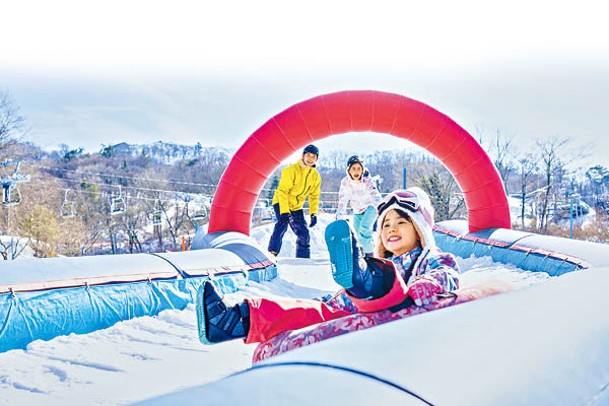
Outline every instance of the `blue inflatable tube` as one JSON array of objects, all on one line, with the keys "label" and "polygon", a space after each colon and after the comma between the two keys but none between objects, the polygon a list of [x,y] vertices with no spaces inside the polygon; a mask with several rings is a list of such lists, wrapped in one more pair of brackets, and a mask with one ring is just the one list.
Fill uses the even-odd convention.
[{"label": "blue inflatable tube", "polygon": [[166,309],[182,309],[195,301],[198,288],[205,280],[213,278],[221,291],[228,293],[236,291],[250,279],[257,282],[271,280],[277,276],[276,263],[247,236],[231,232],[204,236],[196,239],[199,249],[185,252],[42,259],[27,259],[2,263],[4,269],[0,268],[0,352],[15,349],[23,349],[31,342],[38,339],[48,340],[58,336],[72,333],[83,334],[109,327],[120,321],[128,320],[135,317],[155,315]]},{"label": "blue inflatable tube", "polygon": [[467,223],[461,220],[439,222],[434,228],[434,236],[440,248],[459,256],[466,258],[472,255],[479,257],[490,256],[494,261],[507,264],[512,264],[522,269],[537,272],[545,272],[552,276],[558,276],[563,274],[592,266],[603,266],[608,250],[606,245],[542,235],[506,229],[488,229],[469,234]]}]

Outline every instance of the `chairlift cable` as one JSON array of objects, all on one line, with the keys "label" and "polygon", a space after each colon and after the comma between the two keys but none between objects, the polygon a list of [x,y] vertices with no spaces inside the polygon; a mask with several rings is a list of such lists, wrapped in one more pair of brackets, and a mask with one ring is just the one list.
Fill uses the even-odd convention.
[{"label": "chairlift cable", "polygon": [[[153,201],[160,200],[161,202],[165,202],[169,203],[175,201],[175,199],[160,199],[134,195],[126,195],[126,199],[136,199],[140,200]],[[111,196],[113,193],[105,192],[93,192],[91,191],[68,188],[71,191],[75,193],[85,194],[99,196],[101,197],[106,196]],[[60,190],[65,191],[67,188],[60,188],[58,187],[50,186],[45,189]]]},{"label": "chairlift cable", "polygon": [[[176,190],[156,189],[142,187],[128,186],[119,185],[123,188],[126,189],[154,192],[164,193],[171,194],[195,194],[204,196],[209,197],[213,197],[203,193],[193,192],[178,191]],[[89,185],[94,185],[106,188],[111,187],[115,187],[118,185],[110,184],[112,185],[102,183],[88,182]],[[70,179],[62,179],[63,181],[75,183],[82,183],[82,180]]]},{"label": "chairlift cable", "polygon": [[206,184],[190,182],[178,181],[167,180],[151,179],[146,178],[123,175],[114,175],[96,172],[88,172],[68,169],[56,168],[41,167],[39,168],[54,171],[70,172],[85,175],[97,176],[109,178],[127,179],[144,181],[157,182],[164,182],[168,183],[195,186],[210,187],[217,188],[218,184]]},{"label": "chairlift cable", "polygon": [[[77,173],[77,174],[97,176],[109,178],[126,179],[154,182],[159,182],[159,179],[150,179],[146,178],[123,175],[113,175],[105,173],[80,171],[68,169],[56,168],[40,167],[41,169],[54,170],[65,172]],[[179,181],[169,180],[161,180],[161,182],[165,182],[167,183],[194,186],[208,187],[216,189],[218,186],[218,184],[209,184],[190,182]],[[262,188],[260,193],[273,191],[275,189]],[[331,192],[321,192],[321,194],[329,194],[334,195],[339,193],[337,192]]]},{"label": "chairlift cable", "polygon": [[[205,193],[189,192],[172,190],[156,189],[147,188],[131,186],[126,186],[120,185],[122,189],[127,189],[137,191],[152,192],[169,194],[180,195],[195,195],[210,198],[214,195],[203,194]],[[92,182],[88,182],[89,185],[99,186],[103,188],[114,188],[119,185],[111,185],[99,183]],[[61,179],[61,181],[80,184],[83,181],[74,179]],[[103,192],[97,192],[101,194]]]},{"label": "chairlift cable", "polygon": [[[141,181],[159,182],[159,180],[148,179],[146,178],[117,175],[113,175],[95,172],[88,172],[68,169],[40,167],[41,169],[56,170],[80,174],[121,179],[129,179]],[[138,191],[142,191],[159,193],[174,194],[178,195],[183,194],[197,195],[209,198],[213,198],[213,195],[201,193],[149,188],[130,186],[122,186],[123,188]],[[176,181],[168,180],[162,180],[162,182],[192,186],[211,187],[216,189],[218,185]],[[271,198],[261,197],[264,194],[275,190],[273,189],[262,188],[260,192],[258,200],[271,200]],[[88,184],[108,188],[116,185],[111,185],[93,182],[88,182]],[[323,191],[319,194],[334,196],[338,195],[338,192]],[[66,178],[61,180],[74,183],[82,183],[82,180],[70,179]],[[140,198],[144,200],[150,200],[147,198]],[[164,199],[163,199],[163,201],[169,201]]]}]

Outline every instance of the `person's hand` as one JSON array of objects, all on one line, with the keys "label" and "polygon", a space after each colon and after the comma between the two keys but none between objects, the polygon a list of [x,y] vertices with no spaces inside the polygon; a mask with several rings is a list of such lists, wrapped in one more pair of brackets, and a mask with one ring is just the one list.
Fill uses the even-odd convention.
[{"label": "person's hand", "polygon": [[421,276],[414,281],[408,288],[408,294],[414,301],[415,305],[420,306],[426,305],[433,301],[438,293],[441,293],[443,290],[436,280],[428,276]]},{"label": "person's hand", "polygon": [[310,218],[310,222],[309,226],[310,228],[314,227],[317,223],[317,215],[315,214],[311,214]]},{"label": "person's hand", "polygon": [[288,224],[290,219],[290,213],[282,213],[284,214],[280,214],[280,216],[278,220],[279,223],[284,224]]}]

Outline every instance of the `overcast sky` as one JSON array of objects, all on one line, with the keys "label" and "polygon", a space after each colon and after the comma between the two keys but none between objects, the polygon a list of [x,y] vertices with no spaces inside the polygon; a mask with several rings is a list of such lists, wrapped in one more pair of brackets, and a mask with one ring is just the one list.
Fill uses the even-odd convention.
[{"label": "overcast sky", "polygon": [[[55,148],[62,143],[92,151],[116,142],[147,143],[159,140],[194,145],[239,147],[245,139],[269,118],[296,103],[321,94],[349,89],[371,89],[397,93],[419,100],[443,112],[476,136],[480,131],[489,137],[498,131],[515,139],[514,146],[525,152],[533,140],[550,137],[573,138],[573,148],[594,146],[589,159],[609,165],[609,144],[605,122],[609,107],[609,28],[601,2],[583,1],[563,5],[548,1],[317,1],[183,1],[161,2],[139,1],[19,1],[2,5],[3,22],[0,26],[0,89],[8,90],[32,129],[27,138],[44,147]],[[323,148],[362,149],[388,149],[409,143],[386,135],[353,134],[333,137],[318,144]]]}]

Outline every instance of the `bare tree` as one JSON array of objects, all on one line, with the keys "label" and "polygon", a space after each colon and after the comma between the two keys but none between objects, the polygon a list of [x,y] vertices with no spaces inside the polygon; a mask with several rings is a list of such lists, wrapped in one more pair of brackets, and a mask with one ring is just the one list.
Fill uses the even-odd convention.
[{"label": "bare tree", "polygon": [[8,91],[0,91],[0,160],[6,159],[8,155],[10,155],[11,148],[21,139],[25,132],[25,120],[19,113],[19,108],[14,105]]},{"label": "bare tree", "polygon": [[494,146],[494,152],[495,158],[494,163],[499,173],[504,185],[505,190],[507,191],[508,180],[514,169],[514,157],[512,145],[514,137],[503,135],[499,129],[497,128]]},{"label": "bare tree", "polygon": [[563,147],[569,142],[569,139],[554,137],[547,139],[535,142],[539,149],[540,164],[543,165],[541,169],[544,179],[544,184],[545,192],[542,196],[539,217],[540,221],[539,225],[539,229],[546,231],[548,226],[549,206],[551,199],[551,195],[554,194],[554,177],[562,170],[564,163],[560,158]]},{"label": "bare tree", "polygon": [[354,154],[349,154],[348,152],[341,150],[331,150],[323,154],[323,160],[319,164],[331,170],[341,171],[345,171],[347,161],[349,156]]},{"label": "bare tree", "polygon": [[600,204],[604,205],[606,203],[602,197],[607,191],[609,183],[609,170],[601,165],[596,165],[589,168],[585,173],[590,185],[592,195],[595,200],[596,204]]},{"label": "bare tree", "polygon": [[88,254],[93,248],[97,244],[103,239],[106,225],[105,218],[108,212],[105,200],[97,185],[84,180],[79,186],[78,192],[79,198],[77,206],[77,215],[82,223],[80,230],[84,232],[80,238],[80,251],[81,255]]},{"label": "bare tree", "polygon": [[126,230],[128,239],[128,247],[130,253],[137,252],[142,252],[142,247],[139,235],[140,231],[143,230],[146,222],[146,207],[137,197],[134,199],[127,199],[127,208],[125,212],[121,217],[121,221],[124,229]]},{"label": "bare tree", "polygon": [[[145,228],[147,224],[152,223],[152,237],[156,239],[160,251],[164,250],[163,214],[171,203],[167,201],[166,195],[175,193],[169,191],[173,185],[166,181],[167,176],[156,168],[151,169],[146,169],[142,174],[140,178],[132,180],[132,186],[138,190],[139,198],[138,209],[143,213],[144,217],[139,220],[141,223],[141,228]],[[141,249],[141,245],[138,241],[138,248]],[[129,236],[133,237],[132,232]]]},{"label": "bare tree", "polygon": [[535,157],[530,153],[525,155],[519,160],[520,168],[520,175],[521,197],[521,222],[523,230],[525,226],[526,205],[528,194],[530,191],[530,178],[533,173],[537,170],[537,166]]},{"label": "bare tree", "polygon": [[426,191],[430,198],[432,205],[435,209],[435,221],[447,220],[453,218],[458,211],[463,207],[464,202],[463,198],[455,200],[453,197],[459,189],[453,177],[445,171],[434,170],[430,173],[419,177],[419,182],[422,189]]},{"label": "bare tree", "polygon": [[0,240],[0,257],[4,260],[12,260],[16,258],[22,254],[26,247],[28,247],[31,239],[25,239],[17,237],[10,237],[10,239],[4,240]]},{"label": "bare tree", "polygon": [[[508,192],[508,182],[510,177],[515,170],[515,166],[516,156],[512,144],[514,139],[514,135],[505,135],[501,130],[497,128],[495,133],[494,140],[490,141],[485,149],[487,149],[489,154],[490,155],[504,185],[504,189]],[[483,130],[477,127],[478,139],[480,144],[484,146],[486,144]]]},{"label": "bare tree", "polygon": [[[181,230],[185,227],[185,223],[188,219],[188,215],[187,202],[188,198],[184,199],[184,195],[178,194],[176,197],[173,207],[168,204],[162,204],[161,207],[164,215],[165,223],[167,226],[167,231],[169,234],[173,243],[173,248],[177,250],[178,244],[178,237]],[[181,208],[178,200],[182,201],[183,205]]]}]

